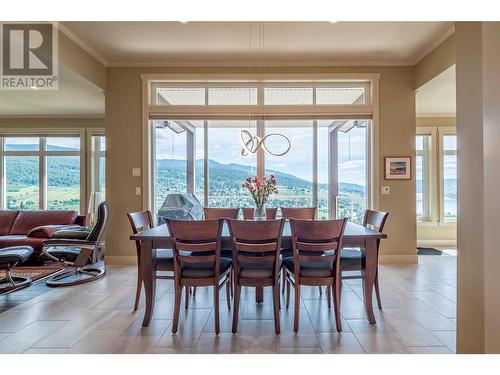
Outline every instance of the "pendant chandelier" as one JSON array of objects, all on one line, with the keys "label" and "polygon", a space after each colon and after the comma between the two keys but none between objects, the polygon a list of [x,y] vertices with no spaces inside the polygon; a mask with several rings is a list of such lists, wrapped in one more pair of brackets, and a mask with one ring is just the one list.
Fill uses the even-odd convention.
[{"label": "pendant chandelier", "polygon": [[[271,133],[261,137],[252,134],[250,130],[240,129],[240,133],[239,135],[241,147],[241,155],[246,156],[257,153],[261,149],[273,156],[282,156],[288,153],[291,148],[291,141],[287,136],[281,133]],[[264,26],[263,22],[259,22],[259,47],[260,69],[262,74],[264,70],[263,60],[264,42]],[[283,151],[279,152],[270,150],[266,143],[271,137],[281,138],[286,146]],[[250,22],[249,41],[249,72],[252,73],[252,22]],[[250,129],[251,115],[251,110],[249,109],[249,127]],[[251,104],[250,91],[249,89],[249,108]]]}]

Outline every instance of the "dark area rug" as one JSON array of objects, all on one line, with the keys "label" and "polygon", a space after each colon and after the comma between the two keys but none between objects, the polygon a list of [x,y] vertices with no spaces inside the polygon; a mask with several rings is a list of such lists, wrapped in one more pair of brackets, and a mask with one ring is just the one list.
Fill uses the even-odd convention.
[{"label": "dark area rug", "polygon": [[434,248],[418,247],[417,250],[417,255],[436,255],[440,256],[444,253],[440,250]]}]

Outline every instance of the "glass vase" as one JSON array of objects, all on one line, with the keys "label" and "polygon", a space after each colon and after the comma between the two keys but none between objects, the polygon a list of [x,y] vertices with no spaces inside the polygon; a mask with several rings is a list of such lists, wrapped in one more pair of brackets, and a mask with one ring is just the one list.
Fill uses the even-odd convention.
[{"label": "glass vase", "polygon": [[254,220],[266,220],[266,214],[265,205],[263,204],[261,205],[256,205],[254,213]]}]

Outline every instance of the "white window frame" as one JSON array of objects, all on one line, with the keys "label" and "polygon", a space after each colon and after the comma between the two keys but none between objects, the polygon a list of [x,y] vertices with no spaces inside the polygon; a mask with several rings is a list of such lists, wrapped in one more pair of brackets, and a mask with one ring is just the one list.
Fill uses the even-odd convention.
[{"label": "white window frame", "polygon": [[[429,180],[428,182],[430,194],[429,201],[426,203],[430,205],[430,211],[431,215],[429,220],[423,221],[417,219],[417,226],[456,226],[456,221],[444,221],[444,154],[443,139],[444,135],[456,135],[456,128],[452,127],[435,126],[417,127],[416,135],[431,135],[431,145],[429,155]],[[447,151],[446,154],[454,154],[456,151]],[[416,155],[419,155],[417,150]]]},{"label": "white window frame", "polygon": [[[0,129],[0,209],[6,209],[6,191],[5,156],[34,156],[39,157],[39,210],[47,209],[47,186],[46,181],[47,177],[46,156],[80,156],[80,213],[85,214],[87,210],[90,178],[90,162],[88,162],[91,152],[89,137],[92,131],[104,135],[104,129],[98,128],[87,129],[83,128],[26,128],[4,128]],[[33,137],[40,138],[39,151],[5,151],[5,139],[11,137]],[[51,138],[54,137],[79,137],[80,141],[80,151],[49,151],[45,150],[46,143],[46,138]]]},{"label": "white window frame", "polygon": [[438,130],[439,136],[439,169],[440,173],[439,180],[439,206],[440,212],[439,217],[440,225],[456,225],[457,219],[451,219],[445,220],[444,213],[444,199],[445,201],[444,192],[444,155],[452,155],[457,156],[457,150],[444,150],[444,136],[451,135],[457,136],[456,129],[446,129],[442,128]]},{"label": "white window frame", "polygon": [[[151,159],[154,148],[150,120],[159,119],[192,120],[257,119],[257,135],[264,135],[264,119],[284,119],[288,120],[301,119],[315,120],[322,119],[370,119],[371,127],[367,130],[368,164],[367,185],[368,207],[376,209],[379,207],[379,186],[378,121],[379,113],[378,102],[380,73],[346,73],[342,74],[292,74],[288,75],[272,74],[251,74],[247,75],[215,74],[188,75],[180,74],[141,74],[143,91],[142,103],[143,109],[143,138],[145,142],[143,149],[143,209],[152,209],[154,202],[154,164]],[[313,105],[264,105],[264,87],[331,87],[348,85],[353,82],[363,82],[369,89],[366,94],[366,103],[351,105],[316,105],[315,94],[316,90],[313,90]],[[159,85],[171,87],[205,87],[205,105],[155,105],[152,100],[155,88]],[[257,105],[208,105],[208,87],[257,87]],[[257,153],[257,174],[261,177],[264,173],[264,156],[262,150]],[[317,166],[313,164],[313,199],[317,199]],[[316,161],[317,143],[314,140],[312,161]],[[207,187],[208,179],[205,178],[205,192],[204,203],[207,204]],[[205,125],[205,156],[208,142],[206,136],[207,128]],[[312,130],[317,133],[317,125]]]},{"label": "white window frame", "polygon": [[436,224],[438,220],[437,219],[438,213],[436,209],[435,197],[437,196],[436,179],[436,159],[435,155],[437,150],[436,143],[436,139],[437,129],[434,127],[417,128],[416,136],[429,136],[430,138],[429,146],[428,150],[416,150],[416,157],[421,156],[424,158],[423,163],[424,163],[423,178],[423,203],[425,215],[420,220],[417,216],[417,221],[419,225],[427,223],[430,224]]},{"label": "white window frame", "polygon": [[100,157],[106,158],[106,150],[100,150],[100,145],[97,138],[93,141],[93,137],[105,137],[105,133],[104,129],[100,128],[87,128],[87,143],[88,147],[86,156],[88,168],[87,169],[87,190],[90,195],[90,192],[95,192],[99,191],[99,186],[98,182],[100,177],[100,168],[99,161]]}]

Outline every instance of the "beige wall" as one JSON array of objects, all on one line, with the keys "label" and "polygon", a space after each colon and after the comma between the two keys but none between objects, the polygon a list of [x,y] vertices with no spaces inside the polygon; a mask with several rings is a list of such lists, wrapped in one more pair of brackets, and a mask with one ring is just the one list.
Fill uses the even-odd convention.
[{"label": "beige wall", "polygon": [[[417,245],[422,246],[456,246],[456,224],[448,223],[441,225],[430,223],[425,223],[421,224],[417,223]],[[416,117],[416,123],[417,131],[421,128],[437,127],[442,129],[451,128],[456,128],[456,117]],[[434,180],[439,182],[439,169],[435,167]],[[439,197],[437,194],[433,198],[438,205]]]},{"label": "beige wall", "polygon": [[417,64],[414,67],[414,84],[415,90],[427,82],[455,64],[455,34],[453,34],[436,48]]},{"label": "beige wall", "polygon": [[106,89],[106,67],[88,53],[78,46],[76,43],[61,32],[59,32],[59,62],[80,75],[97,86],[104,90]]},{"label": "beige wall", "polygon": [[500,181],[500,171],[498,167],[500,136],[500,110],[498,104],[500,100],[500,52],[498,48],[498,41],[500,37],[500,22],[461,22],[456,24],[457,52],[457,128],[459,144],[458,163],[459,182],[458,187],[459,204],[458,211],[458,227],[457,334],[457,349],[459,353],[500,353],[500,295],[497,288],[500,284],[498,234],[500,199],[498,188]]},{"label": "beige wall", "polygon": [[[135,249],[128,237],[130,229],[126,216],[128,212],[142,209],[142,197],[135,195],[135,186],[142,186],[142,177],[131,177],[131,167],[142,167],[142,140],[141,73],[248,73],[248,69],[226,68],[203,69],[119,68],[108,68],[106,106],[106,128],[108,153],[107,166],[107,195],[111,210],[111,218],[107,238],[109,260],[113,262],[133,261],[135,257]],[[383,172],[383,156],[414,156],[415,112],[415,91],[413,87],[413,71],[411,67],[340,67],[332,68],[322,67],[320,68],[266,68],[266,73],[317,73],[340,72],[380,73],[380,150],[379,169]],[[390,186],[392,195],[380,197],[380,209],[391,212],[386,228],[389,239],[382,244],[382,261],[416,262],[415,248],[416,243],[415,196],[415,181],[384,181],[381,173],[380,184]]]}]

